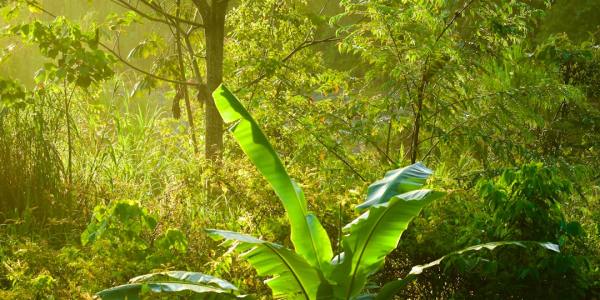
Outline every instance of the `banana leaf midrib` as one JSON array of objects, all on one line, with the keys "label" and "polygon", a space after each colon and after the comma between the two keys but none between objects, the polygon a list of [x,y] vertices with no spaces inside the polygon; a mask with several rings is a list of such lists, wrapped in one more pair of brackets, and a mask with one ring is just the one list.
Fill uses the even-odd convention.
[{"label": "banana leaf midrib", "polygon": [[[372,226],[368,236],[367,237],[356,262],[356,266],[354,269],[348,290],[346,299],[350,299],[350,294],[352,293],[352,289],[355,282],[356,276],[357,273],[359,268],[362,257],[368,245],[370,240],[375,232],[374,228],[378,227],[380,223],[382,218],[389,212],[389,209],[386,209],[383,214],[381,214],[377,219],[377,223],[376,221],[375,226]],[[356,249],[357,248],[353,249],[355,250],[353,253],[356,253]],[[355,246],[358,247],[358,245]]]},{"label": "banana leaf midrib", "polygon": [[315,239],[314,234],[310,228],[307,221],[306,222],[306,217],[311,213],[309,212],[304,215],[305,222],[303,222],[304,226],[307,228],[310,238],[311,245],[315,254],[316,262],[317,265],[319,270],[322,270],[323,268],[321,264],[321,261],[318,256],[317,253],[319,253],[315,244]]}]

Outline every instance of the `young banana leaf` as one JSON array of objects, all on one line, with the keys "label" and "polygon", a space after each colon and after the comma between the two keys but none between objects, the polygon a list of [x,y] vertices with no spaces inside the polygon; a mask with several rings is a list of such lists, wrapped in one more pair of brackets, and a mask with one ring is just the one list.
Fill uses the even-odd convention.
[{"label": "young banana leaf", "polygon": [[156,281],[165,278],[173,280],[183,281],[198,284],[205,284],[213,286],[224,290],[237,291],[238,289],[235,285],[225,280],[209,275],[197,272],[179,271],[166,271],[164,272],[160,272],[142,275],[130,279],[129,283],[140,283]]},{"label": "young banana leaf", "polygon": [[330,240],[325,230],[316,217],[307,210],[307,204],[301,189],[290,177],[275,151],[255,121],[239,101],[225,86],[221,85],[213,93],[216,106],[225,122],[232,124],[230,130],[242,149],[250,159],[259,171],[270,184],[283,204],[291,225],[291,239],[298,254],[306,259],[308,263],[321,269],[326,268],[333,256]]}]

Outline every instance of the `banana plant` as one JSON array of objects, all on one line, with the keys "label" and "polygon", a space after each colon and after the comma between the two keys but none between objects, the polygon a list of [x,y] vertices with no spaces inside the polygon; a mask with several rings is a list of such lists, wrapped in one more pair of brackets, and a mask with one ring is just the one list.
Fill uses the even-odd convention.
[{"label": "banana plant", "polygon": [[[239,101],[225,86],[221,85],[213,94],[216,105],[224,121],[231,124],[230,131],[248,157],[271,186],[284,206],[291,228],[291,240],[294,246],[294,250],[244,234],[224,230],[206,229],[209,236],[234,249],[256,269],[259,276],[270,277],[265,282],[271,289],[275,299],[389,299],[426,269],[437,265],[448,256],[484,249],[493,249],[499,246],[512,245],[524,247],[528,244],[537,245],[552,251],[559,251],[557,245],[549,243],[525,242],[499,242],[476,245],[450,254],[430,263],[414,267],[406,277],[388,283],[375,292],[370,293],[365,290],[368,278],[382,268],[387,255],[396,248],[403,233],[413,218],[417,217],[422,209],[431,202],[444,196],[444,192],[423,188],[432,171],[420,163],[387,172],[384,177],[368,186],[366,201],[355,208],[362,214],[343,228],[342,245],[343,252],[334,255],[328,235],[316,216],[310,211],[301,188],[291,179],[277,154],[256,122]],[[141,288],[135,282],[119,287],[121,292]],[[153,291],[161,292],[167,282],[147,280],[146,284],[160,284]],[[114,294],[110,289],[97,294],[103,299],[124,299],[109,297]],[[210,293],[222,296],[241,297],[228,293],[203,290],[198,293]],[[226,291],[226,287],[219,286],[220,291]]]},{"label": "banana plant", "polygon": [[[362,294],[369,277],[382,268],[386,256],[396,248],[403,233],[412,219],[418,216],[423,207],[444,196],[444,192],[422,188],[433,172],[420,163],[387,172],[384,177],[369,186],[365,202],[356,207],[362,214],[343,228],[342,246],[343,252],[333,256],[329,237],[314,214],[309,211],[302,190],[289,176],[275,151],[258,125],[235,96],[222,84],[213,94],[218,109],[224,121],[231,124],[230,131],[245,153],[272,187],[284,206],[291,226],[291,238],[295,252],[282,246],[235,233],[221,230],[206,230],[211,237],[233,246],[257,269],[259,275],[273,276],[267,282],[275,297],[293,299],[362,299],[377,296]],[[395,293],[409,281],[425,269],[439,264],[445,257],[428,264],[415,267],[405,279],[396,281],[381,289],[385,298]],[[527,242],[496,242],[470,247],[452,254],[493,248],[504,245],[524,246]],[[550,250],[558,251],[558,247],[554,244],[536,243]]]}]

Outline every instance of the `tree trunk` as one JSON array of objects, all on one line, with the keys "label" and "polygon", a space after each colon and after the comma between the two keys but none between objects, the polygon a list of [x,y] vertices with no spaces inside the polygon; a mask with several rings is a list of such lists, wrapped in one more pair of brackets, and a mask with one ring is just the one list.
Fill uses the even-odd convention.
[{"label": "tree trunk", "polygon": [[[228,1],[212,1],[212,5],[199,5],[205,27],[206,51],[206,70],[207,86],[210,94],[222,83],[223,71],[224,32],[225,18]],[[205,152],[206,158],[213,161],[217,161],[222,158],[223,146],[223,121],[215,105],[212,95],[205,104]]]}]

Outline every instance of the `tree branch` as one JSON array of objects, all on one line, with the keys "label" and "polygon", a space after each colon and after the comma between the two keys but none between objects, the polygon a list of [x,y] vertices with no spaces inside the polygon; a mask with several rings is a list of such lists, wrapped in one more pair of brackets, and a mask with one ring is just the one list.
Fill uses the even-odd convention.
[{"label": "tree branch", "polygon": [[143,17],[151,21],[157,22],[160,23],[167,24],[166,20],[155,17],[152,16],[142,11],[138,8],[132,5],[128,2],[123,0],[110,0],[115,4],[124,8],[130,10]]},{"label": "tree branch", "polygon": [[[301,43],[282,59],[280,63],[283,63],[290,59],[297,53],[303,49],[315,45],[328,42],[338,41],[343,38],[333,36],[324,39],[308,41],[306,40]],[[257,78],[248,83],[245,84],[233,92],[236,93],[245,88],[252,85],[256,84],[271,75],[272,75],[272,72],[266,72],[261,75]]]},{"label": "tree branch", "polygon": [[[162,15],[167,19],[173,21],[173,20],[178,22],[196,27],[204,28],[205,26],[204,24],[196,22],[196,21],[182,18],[179,16],[170,14],[163,9],[158,3],[153,3],[146,0],[138,0],[140,1]],[[121,1],[123,0],[118,0]]]},{"label": "tree branch", "polygon": [[163,77],[144,70],[132,64],[122,57],[115,51],[102,42],[99,42],[99,45],[105,49],[118,59],[120,62],[126,65],[136,71],[143,74],[153,78],[159,80],[172,83],[187,85],[196,85],[199,83],[193,82],[181,81]]},{"label": "tree branch", "polygon": [[[163,19],[149,15],[149,14],[144,12],[140,9],[132,5],[128,2],[123,0],[110,0],[114,3],[124,8],[131,10],[145,18],[149,20],[168,25],[170,23],[165,19]],[[161,7],[157,5],[153,5],[147,1],[141,0],[139,1],[149,7],[156,12],[162,15],[166,18],[171,19],[177,19],[177,21],[191,25],[197,27],[204,27],[204,24],[178,17],[170,14],[165,11]]]},{"label": "tree branch", "polygon": [[319,40],[305,41],[303,42],[290,52],[287,56],[282,59],[282,62],[286,62],[288,60],[295,54],[299,51],[305,48],[322,43],[337,41],[341,40],[343,38],[333,36],[323,39]]}]

